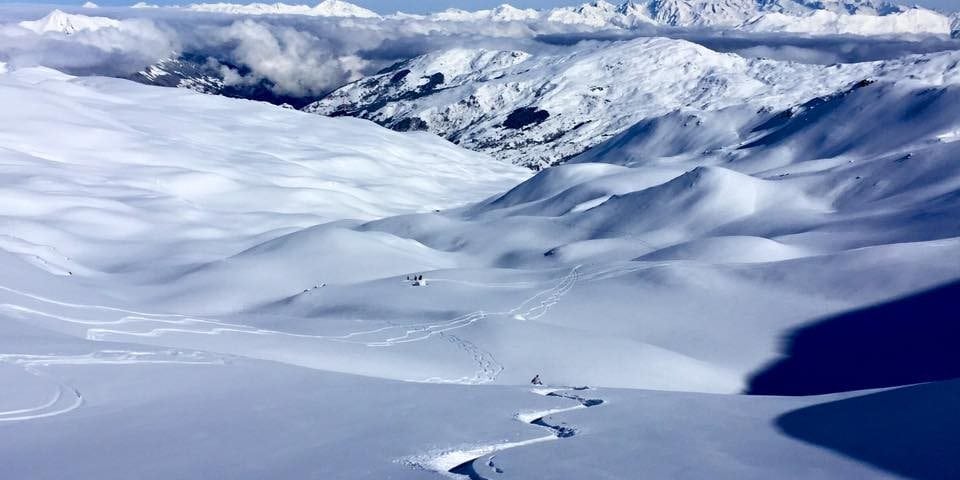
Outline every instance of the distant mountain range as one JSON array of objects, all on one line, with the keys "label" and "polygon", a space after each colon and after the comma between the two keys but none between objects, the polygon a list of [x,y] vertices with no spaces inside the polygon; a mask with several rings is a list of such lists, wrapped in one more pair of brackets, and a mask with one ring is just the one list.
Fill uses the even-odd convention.
[{"label": "distant mountain range", "polygon": [[615,4],[599,0],[577,6],[553,8],[548,10],[520,9],[507,4],[491,9],[472,11],[452,9],[430,14],[412,14],[400,12],[383,18],[374,12],[340,0],[326,0],[315,6],[259,3],[245,4],[215,3],[189,5],[187,9],[196,11],[254,15],[273,14],[293,14],[332,17],[351,17],[377,19],[398,19],[449,22],[487,21],[500,22],[546,22],[602,29],[634,28],[644,26],[733,28],[754,31],[771,31],[816,34],[850,34],[867,35],[900,34],[950,34],[950,21],[945,15],[919,7],[905,7],[885,1],[865,0],[641,0]]},{"label": "distant mountain range", "polygon": [[192,4],[185,8],[193,11],[252,15],[274,15],[293,14],[328,17],[381,18],[378,14],[372,11],[341,0],[324,0],[317,5],[312,7],[305,5],[290,5],[282,3],[254,3],[248,4],[210,3]]}]

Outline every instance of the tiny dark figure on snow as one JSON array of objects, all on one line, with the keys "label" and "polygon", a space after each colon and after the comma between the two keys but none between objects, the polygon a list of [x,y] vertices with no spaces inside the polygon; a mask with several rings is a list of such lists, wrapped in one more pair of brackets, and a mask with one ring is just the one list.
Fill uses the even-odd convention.
[{"label": "tiny dark figure on snow", "polygon": [[543,385],[539,374],[538,374],[531,380],[531,384],[536,385]]}]

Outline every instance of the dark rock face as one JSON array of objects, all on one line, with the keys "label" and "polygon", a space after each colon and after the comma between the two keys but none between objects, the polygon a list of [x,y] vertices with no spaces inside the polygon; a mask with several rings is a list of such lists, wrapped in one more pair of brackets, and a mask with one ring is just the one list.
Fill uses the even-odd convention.
[{"label": "dark rock face", "polygon": [[549,112],[532,107],[525,107],[512,111],[502,125],[509,129],[521,129],[528,126],[541,123],[549,118]]},{"label": "dark rock face", "polygon": [[411,118],[404,118],[393,124],[389,127],[395,130],[404,132],[409,131],[426,131],[428,128],[427,122],[419,118],[413,117]]}]

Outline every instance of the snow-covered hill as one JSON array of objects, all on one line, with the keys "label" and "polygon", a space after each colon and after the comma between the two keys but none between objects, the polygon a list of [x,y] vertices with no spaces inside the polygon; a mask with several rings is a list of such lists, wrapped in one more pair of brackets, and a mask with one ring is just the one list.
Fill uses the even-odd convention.
[{"label": "snow-covered hill", "polygon": [[69,35],[82,31],[95,31],[103,28],[118,27],[121,23],[115,19],[104,17],[98,17],[75,14],[68,14],[56,8],[44,17],[37,20],[29,21],[23,21],[18,24],[22,27],[28,29],[39,34],[50,32],[60,33]]},{"label": "snow-covered hill", "polygon": [[331,17],[381,18],[378,14],[372,11],[342,0],[324,0],[314,6],[302,5],[292,5],[281,3],[255,3],[245,4],[223,3],[204,3],[192,4],[185,8],[193,11],[251,15],[302,15]]},{"label": "snow-covered hill", "polygon": [[[429,130],[470,149],[482,151],[509,162],[530,166],[545,166],[572,157],[644,120],[670,116],[677,118],[700,116],[742,105],[756,117],[772,110],[781,110],[843,89],[882,71],[908,73],[898,68],[900,61],[832,65],[828,66],[744,58],[736,55],[719,53],[687,41],[658,38],[644,38],[577,50],[573,54],[535,56],[524,52],[458,49],[421,56],[374,76],[349,84],[306,108],[309,112],[338,116],[359,116],[398,130]],[[931,82],[938,72],[927,71]]]}]

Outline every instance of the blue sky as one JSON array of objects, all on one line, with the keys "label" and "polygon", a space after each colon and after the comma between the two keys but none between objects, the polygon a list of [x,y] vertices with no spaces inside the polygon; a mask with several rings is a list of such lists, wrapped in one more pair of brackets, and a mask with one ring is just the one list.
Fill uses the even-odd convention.
[{"label": "blue sky", "polygon": [[[519,7],[543,8],[561,5],[570,5],[580,3],[587,0],[430,0],[352,0],[353,3],[378,11],[390,13],[399,10],[414,12],[436,11],[452,7],[468,9],[486,8],[507,2]],[[904,4],[917,4],[933,8],[938,8],[950,10],[960,10],[960,0],[914,0],[898,2]],[[147,3],[166,4],[176,4],[201,3],[205,1],[229,1],[233,3],[249,3],[255,1],[268,3],[277,0],[152,0]],[[76,4],[82,4],[84,0],[0,0],[0,4],[7,3],[37,3],[67,5]],[[102,6],[115,5],[129,5],[139,0],[93,0]],[[315,4],[320,0],[282,0],[286,3],[296,4],[300,3]],[[610,0],[614,3],[619,0]]]}]

